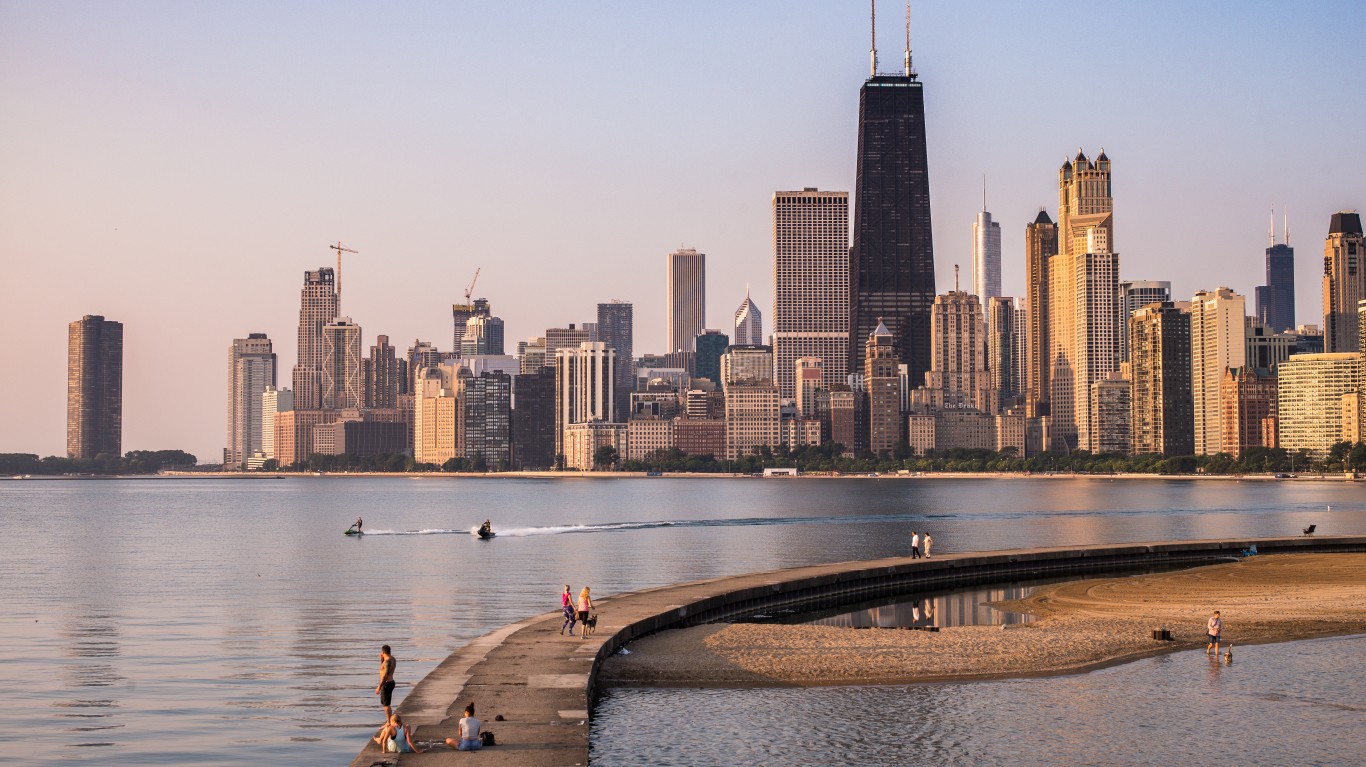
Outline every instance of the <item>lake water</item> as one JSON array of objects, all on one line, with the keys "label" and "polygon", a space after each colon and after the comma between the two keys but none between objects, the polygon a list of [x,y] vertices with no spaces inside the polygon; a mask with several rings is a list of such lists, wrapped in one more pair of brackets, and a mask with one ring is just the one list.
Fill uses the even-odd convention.
[{"label": "lake water", "polygon": [[[374,689],[379,644],[392,644],[399,661],[397,698],[463,642],[512,621],[558,608],[562,584],[590,585],[597,597],[664,584],[775,568],[906,554],[911,530],[933,533],[936,552],[1173,539],[1288,535],[1313,522],[1322,533],[1366,533],[1366,492],[1347,483],[1073,479],[915,480],[340,478],[269,480],[0,481],[0,518],[6,534],[0,559],[0,668],[0,738],[28,764],[240,764],[258,761],[331,766],[349,761],[381,719]],[[488,516],[500,537],[482,543],[467,533]],[[370,534],[355,540],[339,533],[361,514]],[[1054,691],[1076,683],[1070,679],[1032,681]],[[900,722],[893,710],[882,721]]]}]

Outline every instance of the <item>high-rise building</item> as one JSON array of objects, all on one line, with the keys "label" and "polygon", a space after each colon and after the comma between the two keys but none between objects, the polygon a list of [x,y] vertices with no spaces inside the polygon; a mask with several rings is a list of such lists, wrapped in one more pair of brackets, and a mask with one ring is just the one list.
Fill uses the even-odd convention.
[{"label": "high-rise building", "polygon": [[512,416],[513,463],[519,469],[548,469],[555,466],[555,373],[549,369],[523,373],[514,378],[514,405]]},{"label": "high-rise building", "polygon": [[1021,342],[1022,328],[1016,324],[1017,314],[1015,299],[1011,297],[994,296],[986,299],[986,335],[985,339],[986,363],[991,387],[996,390],[999,400],[1002,404],[1014,402],[1024,386],[1025,374],[1016,366],[1020,356],[1017,349]]},{"label": "high-rise building", "polygon": [[594,341],[592,335],[584,328],[571,323],[567,328],[548,328],[545,332],[545,350],[544,354],[547,367],[554,368],[558,363],[558,352],[562,349],[578,350],[580,344]]},{"label": "high-rise building", "polygon": [[1245,315],[1245,298],[1225,286],[1213,291],[1201,291],[1195,294],[1190,308],[1191,328],[1192,391],[1194,403],[1195,454],[1210,455],[1220,452],[1223,445],[1220,393],[1225,369],[1232,367],[1242,367],[1246,364]]},{"label": "high-rise building", "polygon": [[123,324],[97,315],[87,315],[68,325],[67,454],[68,458],[91,459],[102,454],[121,457],[123,338]]},{"label": "high-rise building", "polygon": [[1059,172],[1059,209],[1058,236],[1059,254],[1076,255],[1092,252],[1092,244],[1097,237],[1096,230],[1101,230],[1108,249],[1113,250],[1116,245],[1113,229],[1113,208],[1111,162],[1103,149],[1093,163],[1080,149],[1073,160],[1065,160]]},{"label": "high-rise building", "polygon": [[694,359],[694,375],[699,378],[706,378],[714,383],[720,384],[720,366],[721,358],[730,344],[730,337],[718,330],[707,329],[695,339],[696,355]]},{"label": "high-rise building", "polygon": [[348,317],[339,317],[322,328],[322,394],[320,408],[325,409],[337,409],[360,408],[362,403],[361,364],[361,328]]},{"label": "high-rise building", "polygon": [[297,408],[304,410],[323,408],[323,370],[325,365],[324,338],[323,329],[338,317],[338,298],[335,288],[333,268],[321,267],[316,270],[306,272],[301,298],[297,342],[297,361],[292,378]]},{"label": "high-rise building", "polygon": [[849,371],[860,372],[864,369],[864,343],[879,323],[884,321],[896,340],[899,362],[908,365],[911,380],[920,381],[930,367],[930,312],[936,296],[923,86],[911,64],[908,24],[903,69],[898,73],[878,73],[875,40],[871,50],[872,68],[860,91],[860,103],[851,270],[851,315],[849,343]]},{"label": "high-rise building", "polygon": [[1252,447],[1277,447],[1277,374],[1273,371],[1246,366],[1227,368],[1221,384],[1221,433],[1223,441],[1220,451],[1236,458]]},{"label": "high-rise building", "polygon": [[1149,304],[1171,301],[1171,283],[1167,281],[1124,281],[1120,283],[1119,294],[1120,361],[1129,361],[1128,336],[1129,319],[1135,311]]},{"label": "high-rise building", "polygon": [[810,186],[800,191],[780,191],[773,194],[774,299],[772,317],[775,361],[779,391],[784,400],[796,397],[795,360],[806,356],[822,359],[827,388],[847,376],[849,305],[848,192],[824,192]]},{"label": "high-rise building", "polygon": [[398,408],[398,396],[406,391],[403,372],[401,362],[397,357],[395,348],[390,345],[388,335],[377,335],[375,344],[370,347],[369,357],[365,360],[362,403],[364,408]]},{"label": "high-rise building", "polygon": [[459,413],[458,371],[454,365],[423,366],[419,371],[414,392],[414,433],[413,456],[416,462],[441,466],[451,459],[461,455],[461,432],[464,425]]},{"label": "high-rise building", "polygon": [[667,260],[667,304],[668,308],[667,325],[667,352],[694,351],[694,338],[703,331],[706,317],[705,290],[705,254],[692,249],[681,249],[669,254]]},{"label": "high-rise building", "polygon": [[227,436],[223,457],[224,469],[247,469],[247,460],[256,453],[263,451],[263,394],[276,384],[276,359],[271,342],[264,333],[251,333],[246,339],[234,339],[229,348]]},{"label": "high-rise building", "polygon": [[1360,215],[1352,210],[1333,214],[1324,247],[1324,271],[1322,283],[1324,326],[1324,349],[1326,353],[1350,353],[1362,351],[1357,324],[1357,303],[1366,298],[1366,247]]},{"label": "high-rise building", "polygon": [[278,459],[276,443],[276,432],[275,425],[277,414],[292,411],[294,407],[293,391],[287,388],[278,389],[274,386],[267,386],[261,397],[262,401],[262,445],[261,449],[265,459]]},{"label": "high-rise building", "polygon": [[524,374],[533,374],[549,367],[546,352],[546,340],[543,336],[518,343],[519,373]]},{"label": "high-rise building", "polygon": [[1091,388],[1091,421],[1095,426],[1089,450],[1098,454],[1131,454],[1133,449],[1132,428],[1132,383],[1119,371],[1112,371],[1104,377],[1094,382]]},{"label": "high-rise building", "polygon": [[565,454],[565,433],[570,425],[599,421],[615,423],[615,379],[616,351],[603,342],[584,341],[575,348],[561,348],[556,351],[556,455]]},{"label": "high-rise building", "polygon": [[1266,285],[1255,287],[1256,317],[1276,333],[1291,332],[1295,327],[1295,302],[1294,251],[1289,242],[1288,215],[1285,223],[1283,243],[1275,243],[1274,214],[1273,209],[1268,235],[1268,246],[1265,252],[1265,263]]},{"label": "high-rise building", "polygon": [[734,321],[735,345],[763,345],[762,316],[757,306],[752,302],[747,291],[746,297],[736,312]]},{"label": "high-rise building", "polygon": [[504,323],[501,318],[487,314],[477,314],[467,319],[465,333],[457,347],[461,357],[480,356],[503,356],[505,347],[504,338]]},{"label": "high-rise building", "polygon": [[972,293],[978,296],[985,306],[990,299],[1001,295],[1001,236],[999,223],[992,220],[992,216],[985,208],[985,193],[983,210],[978,212],[972,226]]},{"label": "high-rise building", "polygon": [[[795,401],[798,415],[803,418],[811,418],[828,420],[828,389],[823,379],[823,360],[815,357],[802,357],[794,361]],[[821,407],[824,399],[824,408]],[[820,396],[823,391],[825,396]]]},{"label": "high-rise building", "polygon": [[1342,438],[1342,397],[1360,390],[1362,378],[1362,355],[1354,353],[1295,354],[1278,368],[1277,407],[1280,446],[1291,453],[1307,449],[1312,457],[1321,458]]},{"label": "high-rise building", "polygon": [[1277,332],[1254,317],[1247,317],[1245,327],[1245,357],[1246,367],[1272,371],[1281,363],[1297,352],[1298,336],[1292,332],[1287,333]]},{"label": "high-rise building", "polygon": [[771,347],[763,345],[731,345],[723,357],[721,363],[721,382],[723,386],[738,385],[774,385],[774,377]]},{"label": "high-rise building", "polygon": [[1028,318],[1024,335],[1027,347],[1026,413],[1031,417],[1049,415],[1050,373],[1051,368],[1049,328],[1050,259],[1057,254],[1058,239],[1056,226],[1046,212],[1041,210],[1033,223],[1026,226],[1026,307]]},{"label": "high-rise building", "polygon": [[598,339],[617,351],[616,381],[618,414],[616,420],[621,421],[627,420],[625,411],[629,403],[629,394],[634,385],[635,370],[633,346],[633,303],[614,300],[607,303],[598,303],[597,308]]},{"label": "high-rise building", "polygon": [[488,469],[510,469],[512,455],[511,416],[512,376],[499,372],[484,372],[477,376],[470,376],[464,382],[460,399],[463,421],[464,457],[473,462],[482,460]]},{"label": "high-rise building", "polygon": [[1091,385],[1119,367],[1119,343],[1118,316],[1115,303],[1118,292],[1119,256],[1110,250],[1107,227],[1098,226],[1089,230],[1089,242],[1084,246],[1072,243],[1073,247],[1084,248],[1083,252],[1058,254],[1050,265],[1050,335],[1052,367],[1050,374],[1051,451],[1063,451],[1075,447],[1089,450],[1096,435],[1091,419],[1090,397]]},{"label": "high-rise building", "polygon": [[995,412],[998,402],[986,361],[986,329],[980,302],[977,297],[965,291],[955,290],[936,297],[931,313],[931,369],[923,377],[925,389],[915,395],[927,397],[927,402],[916,402],[937,409],[974,409],[990,414]]},{"label": "high-rise building", "polygon": [[1141,308],[1130,317],[1130,363],[1133,453],[1138,454],[1158,453],[1169,456],[1184,456],[1194,453],[1194,408],[1191,394],[1192,376],[1191,322],[1189,313],[1169,301]]},{"label": "high-rise building", "polygon": [[891,454],[903,441],[903,419],[899,367],[901,363],[895,355],[895,344],[891,331],[883,324],[879,323],[865,344],[864,382],[867,395],[869,449],[876,455]]},{"label": "high-rise building", "polygon": [[726,457],[730,460],[764,446],[775,447],[781,444],[781,419],[779,394],[774,382],[773,356],[771,347],[760,345],[732,345],[722,359],[721,375],[724,386],[725,423],[726,435]]},{"label": "high-rise building", "polygon": [[468,322],[472,317],[481,316],[491,316],[491,310],[488,300],[484,298],[478,298],[466,304],[453,304],[452,308],[453,330],[453,341],[452,348],[456,357],[461,355],[463,340],[468,330]]}]

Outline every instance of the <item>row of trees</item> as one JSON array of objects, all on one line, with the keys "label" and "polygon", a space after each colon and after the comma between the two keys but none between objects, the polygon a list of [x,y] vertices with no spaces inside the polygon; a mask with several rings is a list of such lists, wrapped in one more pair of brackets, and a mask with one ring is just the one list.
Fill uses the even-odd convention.
[{"label": "row of trees", "polygon": [[0,475],[59,475],[78,474],[101,475],[150,474],[169,469],[188,469],[198,465],[196,456],[180,450],[159,450],[155,451],[131,451],[122,456],[110,454],[100,454],[90,459],[78,459],[56,456],[40,457],[36,454],[18,453],[0,454]]}]

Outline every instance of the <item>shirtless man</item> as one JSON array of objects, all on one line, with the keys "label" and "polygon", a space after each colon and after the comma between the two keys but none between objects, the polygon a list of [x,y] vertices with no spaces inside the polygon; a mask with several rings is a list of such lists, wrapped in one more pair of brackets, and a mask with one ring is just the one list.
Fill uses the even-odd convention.
[{"label": "shirtless man", "polygon": [[395,681],[394,677],[396,665],[396,659],[392,656],[390,645],[383,645],[380,652],[380,678],[375,690],[375,694],[380,695],[380,701],[385,713],[385,721],[388,722],[391,716],[391,708],[392,694],[395,687]]}]

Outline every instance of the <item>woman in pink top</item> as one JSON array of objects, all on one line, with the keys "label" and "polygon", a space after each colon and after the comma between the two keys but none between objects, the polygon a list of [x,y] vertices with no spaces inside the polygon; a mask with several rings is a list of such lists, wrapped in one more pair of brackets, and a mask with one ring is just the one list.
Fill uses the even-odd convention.
[{"label": "woman in pink top", "polygon": [[563,636],[567,627],[570,636],[574,634],[573,629],[576,619],[570,585],[566,583],[562,595],[562,611],[565,619],[560,632]]},{"label": "woman in pink top", "polygon": [[[578,609],[577,618],[579,622],[586,625],[590,612],[593,608],[590,596],[590,591],[589,587],[585,586],[580,593],[578,599]],[[584,631],[580,630],[581,639],[585,636]]]}]

